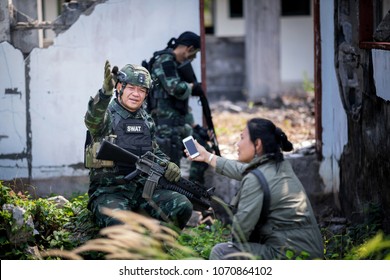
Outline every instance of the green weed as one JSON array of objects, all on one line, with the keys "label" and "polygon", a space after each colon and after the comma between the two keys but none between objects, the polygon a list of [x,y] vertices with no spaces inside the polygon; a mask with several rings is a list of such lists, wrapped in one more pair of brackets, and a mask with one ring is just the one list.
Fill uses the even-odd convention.
[{"label": "green weed", "polygon": [[[219,243],[228,241],[231,233],[229,228],[216,219],[212,225],[202,224],[196,227],[184,229],[180,234],[175,234],[167,229],[138,218],[139,224],[150,225],[153,229],[135,224],[131,225],[130,232],[127,227],[121,229],[127,235],[133,235],[137,237],[138,242],[131,242],[122,236],[120,240],[128,243],[119,243],[112,237],[118,233],[105,230],[102,234],[93,222],[91,213],[87,210],[88,194],[75,195],[61,208],[44,198],[33,199],[26,193],[15,193],[10,186],[5,186],[0,180],[0,201],[1,205],[0,216],[0,259],[36,259],[41,257],[31,253],[33,247],[35,251],[46,252],[54,250],[58,253],[46,257],[55,259],[62,258],[95,259],[120,258],[117,254],[109,255],[98,250],[89,250],[102,241],[110,250],[116,246],[122,248],[124,244],[129,247],[123,252],[128,258],[161,259],[182,259],[195,258],[208,259],[213,246]],[[390,236],[383,233],[380,228],[381,214],[378,205],[367,205],[366,222],[360,224],[348,225],[342,233],[334,234],[331,229],[325,227],[321,229],[324,242],[324,251],[325,259],[332,260],[342,260],[373,259],[390,260]],[[16,244],[10,238],[13,231],[32,230],[28,227],[22,228],[17,226],[10,212],[2,209],[5,204],[11,204],[25,209],[24,219],[32,218],[37,233],[24,241]],[[289,259],[307,259],[306,254],[295,255],[294,252],[287,251],[285,256]],[[144,246],[135,246],[140,242],[147,242],[152,243],[153,250],[143,250]],[[101,239],[105,235],[109,240],[109,244]],[[153,233],[157,241],[153,242]]]}]

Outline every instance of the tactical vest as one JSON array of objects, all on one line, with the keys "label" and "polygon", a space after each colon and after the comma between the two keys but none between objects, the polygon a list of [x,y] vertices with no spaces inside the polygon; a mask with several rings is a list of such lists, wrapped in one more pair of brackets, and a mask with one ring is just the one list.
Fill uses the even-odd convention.
[{"label": "tactical vest", "polygon": [[[175,59],[172,49],[165,49],[160,51],[155,52],[153,56],[150,60],[148,64],[148,69],[152,76],[153,80],[157,82],[153,88],[151,92],[149,92],[147,99],[148,108],[148,112],[151,113],[155,109],[168,109],[173,108],[178,111],[182,115],[188,114],[188,98],[184,100],[179,100],[174,97],[169,95],[161,85],[161,82],[158,81],[159,78],[154,76],[153,71],[153,64],[161,55],[168,54],[172,56],[174,61]],[[165,108],[161,108],[158,101],[162,99],[167,100],[169,105]],[[164,69],[164,64],[163,67]]]},{"label": "tactical vest", "polygon": [[[140,156],[144,154],[149,151],[152,151],[152,139],[151,135],[150,130],[144,119],[135,119],[131,117],[130,113],[117,106],[121,106],[117,104],[110,108],[114,122],[113,123],[113,128],[112,132],[117,136],[115,143],[119,146],[134,154]],[[135,170],[135,163],[114,162],[118,169],[118,173],[121,175],[126,175]]]}]

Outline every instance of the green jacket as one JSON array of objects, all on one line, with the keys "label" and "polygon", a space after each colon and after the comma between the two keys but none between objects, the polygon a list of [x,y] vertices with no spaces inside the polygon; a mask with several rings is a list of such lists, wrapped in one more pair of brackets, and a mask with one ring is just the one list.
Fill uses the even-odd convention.
[{"label": "green jacket", "polygon": [[[286,249],[295,252],[296,256],[303,252],[309,253],[310,258],[323,258],[323,240],[312,208],[303,186],[295,174],[289,162],[283,161],[276,165],[274,161],[267,161],[257,167],[264,175],[268,183],[271,195],[271,199],[269,213],[266,223],[262,226],[259,233],[260,237],[260,243],[248,243],[242,244],[244,249],[257,256],[263,259],[281,259],[285,258]],[[243,172],[254,165],[258,165],[260,161],[264,161],[264,157],[255,159],[250,164],[245,164],[232,160],[221,158],[217,158],[217,164],[216,171],[221,174],[234,179],[241,181],[237,207],[237,211],[234,215],[233,220],[233,229],[234,233],[243,236],[247,241],[255,226],[260,217],[263,201],[263,191],[256,176],[250,173],[243,176]]]}]

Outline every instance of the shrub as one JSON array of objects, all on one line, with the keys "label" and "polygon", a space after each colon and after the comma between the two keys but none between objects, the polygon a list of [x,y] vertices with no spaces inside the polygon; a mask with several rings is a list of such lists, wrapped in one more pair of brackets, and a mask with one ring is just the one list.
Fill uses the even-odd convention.
[{"label": "shrub", "polygon": [[[1,204],[0,217],[0,259],[34,259],[41,258],[38,252],[49,252],[44,254],[45,258],[96,259],[180,259],[196,258],[208,259],[211,249],[215,244],[227,241],[231,231],[216,219],[212,225],[202,224],[196,227],[185,229],[179,234],[166,227],[162,226],[159,222],[130,212],[126,213],[119,212],[114,214],[125,221],[125,225],[99,230],[93,222],[91,213],[87,209],[88,194],[78,195],[70,199],[62,208],[58,208],[54,203],[42,198],[33,199],[26,193],[15,193],[10,187],[6,186],[0,181],[0,200]],[[349,225],[342,234],[333,234],[330,229],[325,227],[321,229],[324,240],[324,250],[325,259],[385,259],[390,260],[390,236],[386,236],[380,229],[380,212],[375,205],[370,205],[368,209],[367,220],[364,224]],[[4,204],[11,204],[25,209],[24,219],[32,218],[37,234],[25,241],[15,244],[9,238],[9,233],[18,228],[10,212],[2,209]],[[296,256],[290,252],[286,252],[289,259],[306,259],[305,255]]]}]

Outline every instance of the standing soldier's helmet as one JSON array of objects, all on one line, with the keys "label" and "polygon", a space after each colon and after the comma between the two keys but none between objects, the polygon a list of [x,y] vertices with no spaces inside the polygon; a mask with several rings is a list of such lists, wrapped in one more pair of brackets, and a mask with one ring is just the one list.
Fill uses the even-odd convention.
[{"label": "standing soldier's helmet", "polygon": [[147,69],[142,66],[131,64],[126,64],[121,70],[114,74],[116,74],[117,81],[126,84],[130,84],[146,88],[148,90],[150,90],[152,86],[152,80],[150,74]]}]

